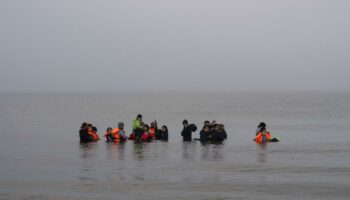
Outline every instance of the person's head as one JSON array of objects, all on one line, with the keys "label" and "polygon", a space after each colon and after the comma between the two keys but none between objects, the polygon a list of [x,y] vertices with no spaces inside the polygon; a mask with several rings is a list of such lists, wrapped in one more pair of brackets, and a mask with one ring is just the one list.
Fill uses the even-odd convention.
[{"label": "person's head", "polygon": [[221,130],[221,131],[225,129],[223,124],[219,124],[219,130]]},{"label": "person's head", "polygon": [[163,125],[161,129],[163,132],[168,132],[168,130],[167,126]]},{"label": "person's head", "polygon": [[217,124],[214,125],[214,130],[218,131],[219,129],[219,125]]},{"label": "person's head", "polygon": [[156,126],[155,122],[151,122],[150,125],[151,128],[155,128]]},{"label": "person's head", "polygon": [[97,132],[97,128],[96,127],[92,127],[92,130],[95,134]]},{"label": "person's head", "polygon": [[87,126],[88,128],[92,128],[94,126],[90,123],[88,123]]},{"label": "person's head", "polygon": [[206,120],[205,122],[204,120],[204,126],[210,126],[210,121]]},{"label": "person's head", "polygon": [[184,127],[187,127],[188,126],[188,122],[185,118],[185,121],[184,119],[182,123]]},{"label": "person's head", "polygon": [[205,132],[209,132],[210,128],[209,126],[204,126],[203,131]]},{"label": "person's head", "polygon": [[118,124],[118,128],[122,130],[124,129],[124,123],[123,122],[119,122]]},{"label": "person's head", "polygon": [[259,122],[261,123],[257,126],[260,128],[266,128],[266,124],[263,122]]},{"label": "person's head", "polygon": [[143,125],[143,130],[146,132],[150,131],[149,130],[149,126],[146,124]]},{"label": "person's head", "polygon": [[106,132],[110,134],[112,132],[112,128],[110,127],[108,127],[106,131]]},{"label": "person's head", "polygon": [[87,127],[87,122],[83,122],[80,128],[83,129]]},{"label": "person's head", "polygon": [[138,120],[142,121],[142,115],[140,114],[138,114],[137,117]]}]

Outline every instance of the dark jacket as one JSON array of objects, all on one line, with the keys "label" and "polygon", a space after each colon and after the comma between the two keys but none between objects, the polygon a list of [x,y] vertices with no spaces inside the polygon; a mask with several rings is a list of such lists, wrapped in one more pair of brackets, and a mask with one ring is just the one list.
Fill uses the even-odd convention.
[{"label": "dark jacket", "polygon": [[222,135],[223,134],[215,130],[213,130],[212,135],[212,136],[211,140],[215,142],[220,142],[224,140],[224,136]]},{"label": "dark jacket", "polygon": [[224,139],[227,139],[227,135],[226,131],[222,131],[221,134]]},{"label": "dark jacket", "polygon": [[161,131],[161,140],[166,141],[168,141],[168,132],[166,131],[162,132],[164,131]]},{"label": "dark jacket", "polygon": [[134,134],[135,132],[135,140],[140,140],[142,137],[144,133],[144,130],[140,128],[136,128],[138,129],[135,129]]},{"label": "dark jacket", "polygon": [[88,133],[88,131],[85,127],[85,129],[80,129],[79,132],[80,142],[82,143],[87,142],[91,142],[92,140],[92,139]]},{"label": "dark jacket", "polygon": [[161,140],[162,138],[162,130],[160,129],[159,128],[157,132],[156,130],[155,139],[157,140]]},{"label": "dark jacket", "polygon": [[185,127],[184,127],[181,133],[182,137],[183,137],[183,141],[192,141],[192,132],[189,126]]},{"label": "dark jacket", "polygon": [[206,132],[202,130],[201,129],[200,136],[200,141],[203,142],[208,142],[209,138],[208,139],[209,133],[210,132]]}]

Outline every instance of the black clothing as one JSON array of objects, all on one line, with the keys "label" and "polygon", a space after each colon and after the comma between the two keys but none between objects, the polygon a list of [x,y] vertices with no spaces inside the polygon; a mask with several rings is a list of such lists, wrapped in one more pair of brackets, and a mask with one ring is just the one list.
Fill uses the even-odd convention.
[{"label": "black clothing", "polygon": [[168,132],[166,131],[161,131],[161,140],[166,141],[168,141]]},{"label": "black clothing", "polygon": [[203,142],[208,142],[209,138],[208,139],[209,133],[210,132],[206,132],[202,130],[201,129],[200,136],[200,141]]},{"label": "black clothing", "polygon": [[114,140],[114,138],[112,134],[107,134],[106,136],[107,142],[113,142]]},{"label": "black clothing", "polygon": [[215,130],[212,131],[212,136],[211,140],[216,142],[220,142],[224,140],[224,139],[223,135],[219,132]]},{"label": "black clothing", "polygon": [[223,132],[220,132],[224,140],[227,139],[227,135],[226,131],[221,131]]},{"label": "black clothing", "polygon": [[156,130],[155,139],[157,140],[161,140],[162,138],[162,130],[158,130],[157,132]]},{"label": "black clothing", "polygon": [[140,140],[143,134],[144,134],[144,130],[140,128],[136,128],[138,129],[135,129],[134,133],[135,131],[135,140]]},{"label": "black clothing", "polygon": [[192,132],[195,132],[197,130],[197,126],[194,124],[189,124],[188,127]]},{"label": "black clothing", "polygon": [[188,127],[184,127],[181,133],[182,137],[183,137],[183,141],[192,141],[192,132],[190,128],[190,126],[186,126]]},{"label": "black clothing", "polygon": [[88,130],[86,129],[80,129],[79,132],[80,142],[82,143],[86,142],[90,142],[93,141],[89,134],[88,135]]}]

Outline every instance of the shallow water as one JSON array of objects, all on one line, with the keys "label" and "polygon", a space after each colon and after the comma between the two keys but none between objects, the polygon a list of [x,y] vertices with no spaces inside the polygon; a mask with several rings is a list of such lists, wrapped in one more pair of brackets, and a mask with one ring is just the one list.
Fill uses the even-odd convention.
[{"label": "shallow water", "polygon": [[[61,94],[40,93],[30,94],[0,94],[0,125],[1,129],[0,152],[0,199],[196,199],[349,199],[350,191],[350,93],[332,92],[296,92],[287,94],[282,92],[259,93],[247,92],[221,93],[193,93],[184,93],[114,94],[101,93]],[[78,129],[82,121],[88,121],[98,126],[100,137],[108,126],[115,126],[120,121],[124,121],[129,132],[132,119],[140,112],[147,123],[157,118],[159,125],[166,124],[169,129],[169,142],[156,141],[144,144],[136,144],[129,141],[123,144],[111,144],[100,141],[96,143],[79,144]],[[181,122],[185,118],[201,127],[204,120],[215,120],[225,124],[228,134],[228,140],[220,145],[203,145],[198,142],[183,143],[180,138]],[[256,126],[261,121],[265,121],[271,134],[280,137],[281,142],[260,146],[252,142]],[[198,137],[198,130],[193,136]]]}]

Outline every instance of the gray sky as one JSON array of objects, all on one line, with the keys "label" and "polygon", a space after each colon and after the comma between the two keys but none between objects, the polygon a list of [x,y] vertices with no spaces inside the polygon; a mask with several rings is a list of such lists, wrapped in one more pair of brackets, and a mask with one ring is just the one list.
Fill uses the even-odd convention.
[{"label": "gray sky", "polygon": [[98,0],[94,1],[88,0],[0,0],[0,91],[69,91],[92,90],[141,90],[145,89],[166,90],[296,90],[302,89],[350,90],[350,1],[346,0],[215,0]]}]

